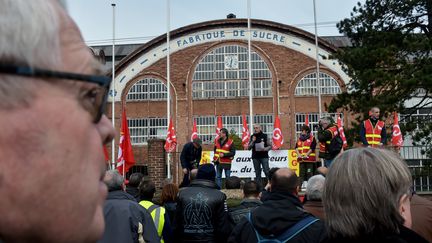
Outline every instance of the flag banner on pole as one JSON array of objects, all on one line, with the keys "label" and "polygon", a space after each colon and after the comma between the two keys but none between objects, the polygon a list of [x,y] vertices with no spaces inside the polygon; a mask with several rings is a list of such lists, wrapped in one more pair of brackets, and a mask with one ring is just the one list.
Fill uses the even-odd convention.
[{"label": "flag banner on pole", "polygon": [[176,135],[174,127],[172,121],[172,119],[170,119],[167,135],[165,145],[164,144],[165,151],[169,153],[175,151],[177,143]]},{"label": "flag banner on pole", "polygon": [[222,117],[220,116],[219,116],[217,118],[216,130],[216,134],[215,141],[219,139],[219,135],[220,131],[223,127],[222,121]]},{"label": "flag banner on pole", "polygon": [[308,126],[309,126],[309,115],[310,114],[306,113],[305,118],[305,125]]},{"label": "flag banner on pole", "polygon": [[194,119],[193,127],[191,137],[191,141],[192,141],[196,138],[198,138],[197,127],[196,120]]},{"label": "flag banner on pole", "polygon": [[242,137],[242,144],[244,149],[247,149],[249,144],[250,138],[250,132],[248,128],[248,125],[246,119],[246,117],[243,113],[243,120]]},{"label": "flag banner on pole", "polygon": [[403,144],[403,137],[401,132],[400,127],[398,123],[398,115],[395,111],[394,114],[394,119],[392,135],[392,145],[396,147],[401,147]]},{"label": "flag banner on pole", "polygon": [[272,139],[273,143],[272,144],[272,149],[275,150],[279,149],[283,144],[284,142],[283,136],[281,131],[280,120],[278,116],[276,116],[274,124],[274,127]]},{"label": "flag banner on pole", "polygon": [[105,160],[105,162],[106,160],[108,164],[110,160],[109,158],[108,151],[105,145],[103,145],[103,149]]},{"label": "flag banner on pole", "polygon": [[339,114],[337,116],[337,124],[339,133],[341,138],[343,142],[343,147],[344,149],[348,147],[347,142],[346,137],[344,133],[344,129],[343,126],[342,121]]},{"label": "flag banner on pole", "polygon": [[127,121],[126,112],[125,106],[123,106],[122,111],[122,116],[121,127],[120,138],[118,156],[117,163],[117,167],[116,167],[120,174],[123,175],[128,172],[129,168],[131,168],[135,163],[131,143],[128,125]]}]

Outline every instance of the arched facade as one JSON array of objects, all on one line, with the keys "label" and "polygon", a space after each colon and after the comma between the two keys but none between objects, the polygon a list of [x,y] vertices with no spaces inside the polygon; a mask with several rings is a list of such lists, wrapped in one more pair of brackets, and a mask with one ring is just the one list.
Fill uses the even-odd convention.
[{"label": "arched facade", "polygon": [[[199,136],[207,143],[204,148],[209,150],[215,129],[216,116],[222,116],[224,126],[241,134],[242,114],[249,115],[249,79],[247,69],[247,45],[248,35],[246,19],[225,19],[200,23],[180,28],[171,32],[170,42],[171,84],[171,115],[177,132],[178,150],[190,139],[194,118],[197,122]],[[283,134],[285,138],[285,149],[294,147],[297,131],[306,114],[311,115],[309,120],[313,123],[318,110],[318,104],[316,84],[316,67],[314,35],[299,29],[278,23],[261,20],[252,20],[251,38],[253,101],[254,122],[263,125],[265,132],[271,133],[275,115],[280,116]],[[166,125],[166,97],[161,93],[166,92],[167,77],[166,72],[166,57],[167,53],[166,36],[162,35],[142,46],[124,59],[116,67],[116,114],[120,113],[121,102],[126,102],[129,122],[134,128],[130,135],[135,137],[132,144],[137,146],[145,144],[145,136],[165,138],[166,130],[161,128]],[[322,106],[325,112],[325,107],[335,95],[345,89],[345,85],[349,80],[338,62],[328,58],[337,49],[330,44],[319,39],[320,75],[322,82]],[[148,91],[149,83],[156,87],[156,91]],[[147,94],[138,94],[146,88]],[[149,123],[162,125],[152,127]],[[138,126],[147,127],[140,130]]]}]

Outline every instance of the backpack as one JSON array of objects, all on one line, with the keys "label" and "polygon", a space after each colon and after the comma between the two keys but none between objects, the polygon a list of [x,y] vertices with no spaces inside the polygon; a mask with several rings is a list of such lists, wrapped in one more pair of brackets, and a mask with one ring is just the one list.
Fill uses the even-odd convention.
[{"label": "backpack", "polygon": [[257,243],[283,243],[287,242],[297,235],[302,231],[312,224],[318,221],[319,221],[319,219],[314,217],[315,216],[310,215],[304,218],[288,229],[279,235],[278,236],[268,237],[264,237],[258,233],[254,226],[252,222],[251,215],[250,211],[247,215],[247,219],[252,226],[257,238]]},{"label": "backpack", "polygon": [[340,136],[339,131],[335,137],[331,139],[330,143],[327,148],[328,153],[332,156],[330,157],[335,157],[339,154],[342,149],[343,145],[343,141],[341,137]]}]

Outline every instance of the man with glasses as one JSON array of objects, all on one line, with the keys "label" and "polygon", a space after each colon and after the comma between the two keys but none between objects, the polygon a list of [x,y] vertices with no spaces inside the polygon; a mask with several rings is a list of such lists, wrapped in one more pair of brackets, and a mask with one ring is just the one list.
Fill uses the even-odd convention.
[{"label": "man with glasses", "polygon": [[255,180],[261,188],[262,187],[261,172],[261,166],[268,181],[269,178],[269,159],[268,152],[271,148],[271,144],[268,141],[267,134],[263,133],[260,125],[256,124],[254,126],[254,132],[250,140],[249,147],[248,145],[249,150],[252,150],[252,157],[256,178],[255,176]]},{"label": "man with glasses", "polygon": [[11,242],[94,242],[101,237],[104,229],[103,204],[107,194],[107,189],[103,182],[106,167],[102,146],[113,139],[115,132],[109,120],[103,114],[111,79],[104,76],[94,76],[101,73],[101,67],[93,57],[85,44],[77,27],[58,2],[54,0],[1,0],[0,16],[0,125],[3,129],[0,138],[0,154],[2,158],[0,165],[0,241]]}]

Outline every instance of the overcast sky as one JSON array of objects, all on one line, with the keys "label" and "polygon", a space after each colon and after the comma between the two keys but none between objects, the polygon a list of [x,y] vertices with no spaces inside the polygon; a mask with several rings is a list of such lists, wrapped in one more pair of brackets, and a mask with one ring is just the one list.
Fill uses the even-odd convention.
[{"label": "overcast sky", "polygon": [[[166,5],[166,0],[68,0],[68,7],[69,12],[80,28],[87,43],[91,45],[110,44],[112,37],[112,3],[115,3],[116,37],[119,43],[140,43],[145,42],[159,35],[166,33],[167,28]],[[226,18],[227,13],[234,13],[239,18],[247,18],[247,0],[171,0],[171,30],[188,25],[205,21]],[[251,0],[251,18],[269,20],[295,26],[310,32],[314,33],[313,0]],[[358,0],[316,0],[318,29],[318,36],[325,36],[340,35],[336,27],[336,23],[344,18],[349,17],[353,7],[357,4]]]}]

